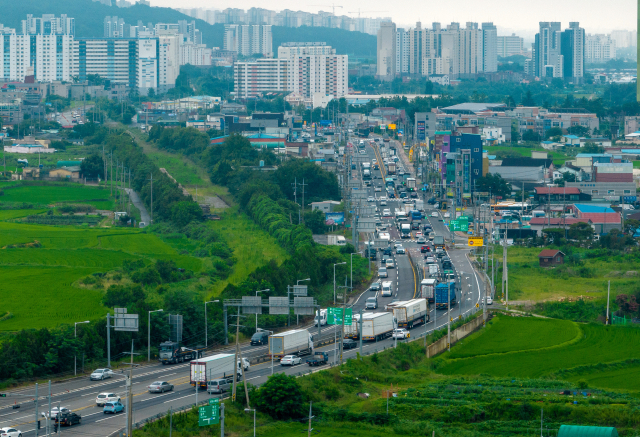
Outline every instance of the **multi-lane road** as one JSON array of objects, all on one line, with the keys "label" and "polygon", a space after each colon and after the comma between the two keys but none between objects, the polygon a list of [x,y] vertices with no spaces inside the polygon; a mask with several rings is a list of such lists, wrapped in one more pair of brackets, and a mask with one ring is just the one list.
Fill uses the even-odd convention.
[{"label": "multi-lane road", "polygon": [[[62,429],[65,434],[87,436],[109,436],[114,434],[125,427],[125,414],[105,415],[95,402],[96,395],[103,392],[115,392],[125,400],[125,379],[123,374],[117,372],[113,378],[102,381],[90,381],[85,377],[53,383],[51,405],[69,408],[82,416],[82,424]],[[133,373],[133,421],[137,422],[168,411],[171,406],[175,409],[194,404],[196,400],[196,393],[189,380],[189,363],[163,366],[152,364],[136,368]],[[401,239],[393,217],[379,217],[380,222],[387,226],[391,236],[392,244],[396,241],[401,242],[414,261],[412,266],[408,254],[394,254],[396,268],[389,270],[389,280],[393,282],[394,292],[392,297],[383,298],[378,296],[379,307],[377,311],[384,311],[384,306],[394,299],[408,300],[419,294],[420,270],[424,268],[424,258],[413,234],[410,239]],[[40,418],[41,428],[37,435],[44,435],[44,419],[39,416],[48,409],[48,385],[40,384],[38,388],[39,401],[37,412],[35,402],[35,386],[31,385],[8,392],[9,396],[0,400],[0,428],[10,426],[21,430],[24,437],[36,436],[36,417]],[[451,309],[452,318],[471,313],[479,301],[482,284],[472,267],[468,257],[468,249],[453,249],[448,252],[464,292],[459,304]],[[247,380],[255,385],[260,385],[274,372],[283,372],[296,375],[311,370],[305,364],[287,368],[268,362],[252,365],[247,374]],[[388,199],[386,207],[381,207],[379,198],[386,195],[382,170],[372,170],[375,177],[372,181],[372,186],[367,188],[369,196],[377,197],[376,204],[380,212],[385,208],[393,209],[403,207],[399,199]],[[436,311],[432,308],[429,323],[412,329],[412,339],[444,326],[447,322],[446,311]],[[425,201],[425,217],[423,224],[430,222],[436,234],[451,240],[451,234],[443,221],[429,216],[434,209],[428,208]],[[146,387],[154,381],[167,381],[174,385],[174,391],[161,394],[149,394]],[[394,346],[394,340],[388,339],[378,342],[364,342],[363,349],[364,354]],[[350,305],[355,313],[364,308],[366,298],[377,295],[375,291],[367,290],[351,300]],[[249,358],[266,355],[266,346],[253,347],[246,345],[242,347],[243,355]],[[320,348],[328,352],[332,364],[340,358],[335,353],[335,345],[331,344]],[[335,336],[334,326],[323,326],[321,338]],[[366,155],[372,161],[379,156],[367,140]],[[344,352],[344,359],[355,357],[358,348]],[[197,398],[201,402],[211,396],[204,391],[200,391]],[[233,352],[231,346],[215,352]],[[375,186],[382,186],[382,191],[375,192]],[[360,171],[354,171],[354,177],[360,177]],[[395,143],[397,151],[402,146]],[[376,262],[380,263],[381,255]]]}]

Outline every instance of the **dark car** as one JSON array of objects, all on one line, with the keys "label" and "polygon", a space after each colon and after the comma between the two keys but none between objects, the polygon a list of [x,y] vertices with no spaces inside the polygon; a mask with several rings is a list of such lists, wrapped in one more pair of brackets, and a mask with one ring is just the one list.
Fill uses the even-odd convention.
[{"label": "dark car", "polygon": [[403,191],[404,192],[400,192],[400,198],[405,199],[403,198],[407,198],[407,193]]},{"label": "dark car", "polygon": [[425,253],[430,252],[430,250],[429,246],[425,245],[421,246],[421,253]]},{"label": "dark car", "polygon": [[392,249],[391,247],[387,247],[383,249],[383,255],[386,255],[391,256],[392,254]]},{"label": "dark car", "polygon": [[381,285],[380,282],[373,282],[370,287],[370,290],[373,291],[379,291],[381,289]]},{"label": "dark car", "polygon": [[351,339],[344,339],[343,342],[343,349],[345,350],[355,348],[358,346],[358,342],[355,341]]},{"label": "dark car", "polygon": [[81,416],[76,413],[72,412],[68,412],[66,413],[62,413],[56,416],[55,422],[60,424],[62,426],[71,426],[74,424],[81,424]]},{"label": "dark car", "polygon": [[417,192],[413,191],[410,193],[410,197],[412,198],[416,198],[418,197]]},{"label": "dark car", "polygon": [[253,346],[254,345],[261,345],[268,344],[269,334],[267,331],[260,331],[262,332],[257,332],[252,336],[250,344]]}]

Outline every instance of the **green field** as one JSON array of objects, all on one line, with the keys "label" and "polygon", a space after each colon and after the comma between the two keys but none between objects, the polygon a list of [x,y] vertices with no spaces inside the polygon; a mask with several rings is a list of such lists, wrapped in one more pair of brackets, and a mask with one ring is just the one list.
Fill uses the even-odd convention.
[{"label": "green field", "polygon": [[58,203],[77,203],[90,204],[99,209],[111,210],[115,207],[113,201],[110,197],[110,191],[106,189],[98,187],[64,183],[53,183],[45,185],[34,185],[26,183],[18,185],[14,188],[8,188],[4,189],[4,195],[0,197],[0,201],[5,202],[23,202],[46,205]]},{"label": "green field", "polygon": [[[499,316],[494,318],[489,328],[462,342],[440,358],[438,372],[449,375],[459,374],[472,375],[486,374],[497,377],[543,378],[561,374],[562,379],[585,380],[594,386],[610,389],[624,388],[631,391],[640,391],[640,380],[627,377],[625,372],[618,369],[610,369],[605,365],[632,359],[640,359],[640,329],[608,326],[578,324],[568,321]],[[640,364],[627,367],[627,372],[640,373]],[[545,322],[552,325],[544,327]]]},{"label": "green field", "polygon": [[[202,269],[202,259],[178,254],[177,250],[168,245],[158,237],[135,230],[63,227],[0,222],[0,274],[2,278],[0,289],[0,313],[12,312],[13,318],[0,322],[0,331],[11,331],[26,328],[52,327],[62,323],[70,323],[104,316],[108,310],[101,305],[102,291],[73,286],[83,277],[99,272],[105,272],[119,268],[125,259],[173,259],[178,266],[198,272]],[[41,247],[19,247],[19,246],[38,241]]]},{"label": "green field", "polygon": [[213,229],[217,230],[231,248],[237,261],[232,268],[232,272],[227,280],[216,283],[211,292],[213,296],[217,296],[229,283],[238,284],[245,280],[256,269],[273,260],[279,265],[287,259],[288,255],[286,251],[278,245],[275,239],[264,231],[247,216],[239,212],[237,207],[233,207],[220,214],[221,220],[208,222]]},{"label": "green field", "polygon": [[15,210],[0,210],[0,221],[10,220],[24,217],[32,215],[41,214],[47,210],[25,209],[21,210],[17,209]]},{"label": "green field", "polygon": [[[555,300],[566,297],[571,298],[582,296],[588,299],[605,299],[607,290],[607,283],[611,280],[611,290],[614,294],[634,292],[637,287],[637,276],[640,272],[637,261],[633,255],[622,255],[587,258],[587,249],[577,249],[575,253],[579,258],[579,262],[574,265],[570,262],[569,257],[565,257],[565,264],[555,268],[543,268],[539,266],[538,255],[543,248],[529,248],[517,246],[508,247],[509,277],[509,300],[530,300],[534,301]],[[501,253],[496,246],[495,262],[496,266],[496,290],[497,296],[502,298],[500,275],[498,268],[501,262]]]},{"label": "green field", "polygon": [[546,152],[548,157],[553,160],[554,165],[562,165],[568,160],[573,159],[573,156],[560,152],[548,150],[541,147],[506,146],[490,146],[482,148],[487,151],[489,155],[494,155],[500,152],[507,152],[517,154],[523,157],[531,157],[531,152],[533,151]]}]

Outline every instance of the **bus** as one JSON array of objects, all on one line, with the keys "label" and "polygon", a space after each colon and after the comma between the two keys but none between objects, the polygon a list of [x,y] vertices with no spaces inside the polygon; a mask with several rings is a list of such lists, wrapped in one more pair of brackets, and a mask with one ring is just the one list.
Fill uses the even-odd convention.
[{"label": "bus", "polygon": [[491,205],[491,211],[495,213],[506,211],[509,211],[526,214],[530,214],[532,209],[532,205],[526,202],[518,202],[504,201],[506,202],[501,202]]}]

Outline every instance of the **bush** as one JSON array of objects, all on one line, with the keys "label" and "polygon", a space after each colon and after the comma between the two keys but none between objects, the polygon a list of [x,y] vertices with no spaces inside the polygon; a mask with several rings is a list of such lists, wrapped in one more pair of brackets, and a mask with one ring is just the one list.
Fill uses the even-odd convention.
[{"label": "bush", "polygon": [[267,414],[277,420],[284,420],[297,419],[304,416],[304,411],[305,397],[295,377],[281,373],[277,373],[269,377],[267,381],[260,388],[257,392],[255,403],[256,408],[260,411]]}]

